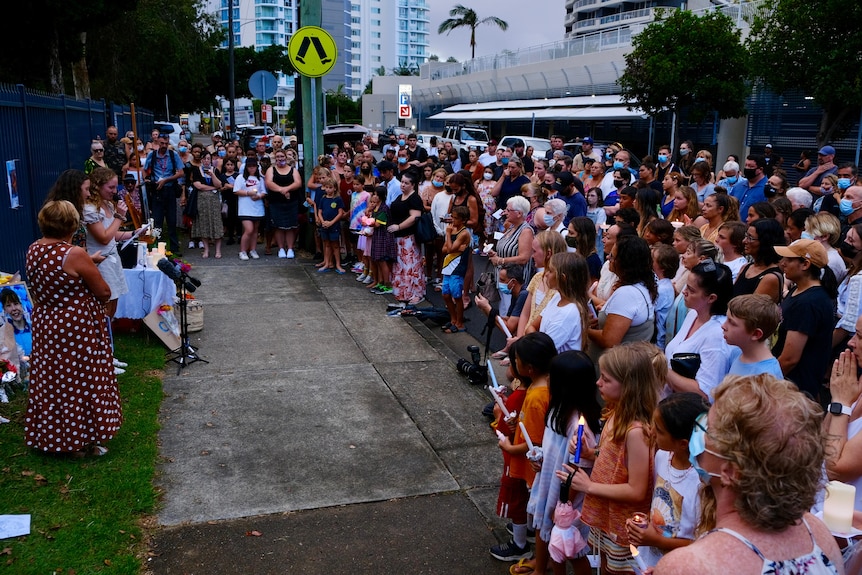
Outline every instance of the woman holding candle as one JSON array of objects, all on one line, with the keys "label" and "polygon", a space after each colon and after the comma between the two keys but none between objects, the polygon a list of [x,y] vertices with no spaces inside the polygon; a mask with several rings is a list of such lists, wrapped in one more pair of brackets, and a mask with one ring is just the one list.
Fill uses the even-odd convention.
[{"label": "woman holding candle", "polygon": [[822,409],[790,382],[762,374],[750,377],[728,377],[715,391],[715,401],[707,416],[699,417],[689,444],[693,465],[703,481],[711,486],[715,496],[715,529],[688,546],[669,552],[655,566],[654,575],[726,574],[731,563],[733,573],[743,575],[769,573],[780,575],[801,574],[844,574],[841,554],[833,537],[823,522],[809,513],[821,484],[826,439],[822,428]]},{"label": "woman holding candle", "polygon": [[557,290],[543,310],[526,329],[526,333],[538,331],[548,334],[554,342],[558,352],[573,350],[583,351],[587,342],[586,332],[588,324],[587,300],[587,291],[589,283],[589,274],[586,260],[581,254],[564,252],[552,256],[548,264],[545,276],[548,287]]},{"label": "woman holding candle", "polygon": [[[594,381],[595,367],[587,355],[580,351],[566,351],[553,358],[550,364],[549,379],[550,399],[542,442],[543,460],[532,465],[537,472],[531,491],[527,511],[533,519],[532,527],[536,530],[536,557],[534,563],[525,561],[511,570],[515,573],[545,573],[549,560],[548,544],[554,523],[554,511],[560,496],[560,480],[555,473],[563,464],[572,462],[570,446],[574,446],[576,454],[584,443],[594,444],[600,429],[599,422],[601,409],[596,398],[597,390]],[[585,551],[576,558],[571,558],[576,574],[588,574],[590,570]],[[552,557],[550,562],[555,574],[565,574],[565,557]],[[573,509],[580,510],[584,498],[580,493],[572,502]],[[574,463],[587,469],[591,469],[593,461],[585,459]],[[589,531],[584,528],[581,533],[585,541]]]},{"label": "woman holding candle", "polygon": [[655,565],[665,552],[693,543],[700,514],[700,482],[698,474],[691,464],[688,444],[697,418],[708,411],[709,403],[700,394],[685,392],[672,395],[660,402],[653,415],[657,451],[654,458],[656,477],[649,522],[646,527],[640,526],[630,519],[625,524],[631,544],[637,546],[640,556],[648,566]]},{"label": "woman holding candle", "polygon": [[635,512],[647,513],[650,507],[654,475],[651,421],[658,399],[659,389],[666,377],[666,364],[663,353],[653,345],[641,341],[616,345],[599,359],[600,376],[596,384],[606,405],[602,415],[605,422],[598,448],[594,451],[590,445],[582,453],[582,458],[595,458],[592,475],[569,464],[555,472],[561,481],[567,481],[571,475],[571,498],[579,492],[585,494],[582,521],[591,527],[589,538],[591,546],[600,548],[602,573],[630,572],[631,555],[625,521]]},{"label": "woman holding candle", "polygon": [[[510,350],[513,366],[520,382],[528,388],[517,421],[508,422],[510,429],[514,431],[514,435],[506,435],[499,440],[499,447],[504,453],[504,462],[508,458],[508,464],[505,475],[512,480],[506,482],[510,490],[507,513],[500,515],[511,518],[513,539],[506,543],[494,546],[490,550],[491,556],[503,561],[515,561],[532,557],[527,540],[527,505],[529,494],[536,473],[527,458],[530,443],[536,446],[542,445],[545,419],[549,404],[549,371],[551,361],[557,354],[553,340],[546,334],[536,332],[525,336],[514,343]],[[501,484],[501,503],[503,493]]]}]

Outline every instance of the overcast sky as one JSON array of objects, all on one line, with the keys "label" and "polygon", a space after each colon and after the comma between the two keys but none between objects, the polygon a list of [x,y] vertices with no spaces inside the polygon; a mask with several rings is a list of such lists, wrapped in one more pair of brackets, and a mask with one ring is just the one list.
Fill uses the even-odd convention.
[{"label": "overcast sky", "polygon": [[501,31],[496,25],[483,24],[476,28],[476,57],[498,53],[505,49],[512,50],[556,41],[563,38],[565,9],[563,0],[428,0],[431,27],[430,40],[430,53],[438,55],[441,62],[453,55],[459,62],[470,59],[470,28],[460,28],[443,35],[436,34],[439,24],[449,17],[448,11],[457,4],[461,4],[476,11],[479,20],[491,16],[499,17],[509,24],[508,31]]}]

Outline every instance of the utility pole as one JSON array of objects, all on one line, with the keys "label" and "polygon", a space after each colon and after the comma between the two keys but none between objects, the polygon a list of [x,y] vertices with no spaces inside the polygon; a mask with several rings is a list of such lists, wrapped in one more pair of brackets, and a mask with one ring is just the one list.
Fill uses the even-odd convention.
[{"label": "utility pole", "polygon": [[[301,87],[300,91],[302,116],[302,137],[304,157],[304,166],[314,166],[319,152],[323,147],[323,139],[322,134],[324,126],[319,112],[323,109],[322,87],[320,78],[309,78],[298,74]],[[300,20],[299,27],[310,26],[322,27],[322,0],[302,0],[299,14]],[[319,128],[315,130],[310,129],[315,121]]]},{"label": "utility pole", "polygon": [[[235,79],[234,75],[235,71],[234,56],[234,21],[233,17],[234,11],[234,7],[238,0],[230,0],[228,14],[228,31],[229,41],[228,45],[229,55],[229,67],[228,76],[229,88],[228,92],[229,104],[230,134],[230,141],[232,137],[235,130],[236,121],[235,114]],[[228,134],[225,134],[225,141],[228,141]]]}]

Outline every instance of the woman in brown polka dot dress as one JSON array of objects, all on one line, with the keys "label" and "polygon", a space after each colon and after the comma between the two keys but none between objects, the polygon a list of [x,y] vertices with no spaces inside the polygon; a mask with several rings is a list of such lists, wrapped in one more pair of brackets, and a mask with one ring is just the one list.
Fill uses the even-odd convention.
[{"label": "woman in brown polka dot dress", "polygon": [[25,423],[25,441],[28,446],[45,452],[94,454],[101,455],[108,451],[99,444],[112,438],[123,420],[105,318],[105,304],[111,296],[111,290],[86,251],[69,243],[79,224],[79,213],[69,201],[47,201],[39,213],[38,223],[44,237],[30,245],[26,257],[26,270],[33,289],[34,309],[32,317],[33,345],[30,388]]}]

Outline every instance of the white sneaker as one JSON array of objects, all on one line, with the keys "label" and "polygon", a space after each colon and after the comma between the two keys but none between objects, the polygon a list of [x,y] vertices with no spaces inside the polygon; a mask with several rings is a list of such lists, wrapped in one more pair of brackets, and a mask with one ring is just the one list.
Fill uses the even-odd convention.
[{"label": "white sneaker", "polygon": [[259,259],[259,255],[256,250],[252,250],[249,252],[249,256],[253,259]]},{"label": "white sneaker", "polygon": [[278,258],[283,259],[287,258],[287,255],[284,249],[279,249],[278,254]]},{"label": "white sneaker", "polygon": [[239,259],[243,261],[247,261],[249,258],[249,257],[246,252],[242,251],[240,252],[239,253]]},{"label": "white sneaker", "polygon": [[293,249],[288,249],[287,252],[287,258],[289,259],[293,259],[295,258],[295,254]]},{"label": "white sneaker", "polygon": [[1,385],[0,387],[0,403],[1,403],[5,404],[10,402],[7,395],[5,391]]},{"label": "white sneaker", "polygon": [[125,372],[125,370],[121,368],[117,367],[115,367],[114,370],[114,374],[117,375],[124,374]]},{"label": "white sneaker", "polygon": [[115,358],[114,357],[113,364],[116,367],[123,368],[128,367],[128,364],[119,360]]},{"label": "white sneaker", "polygon": [[194,241],[190,241],[188,246],[190,250],[195,248],[195,243]]},{"label": "white sneaker", "polygon": [[364,281],[368,276],[364,273],[358,276],[357,275],[356,281],[360,282],[364,282]]},{"label": "white sneaker", "polygon": [[201,249],[204,249],[206,247],[204,241],[199,241],[198,247]]},{"label": "white sneaker", "polygon": [[373,283],[374,280],[373,280],[372,276],[368,275],[363,281],[362,283],[366,285]]}]

